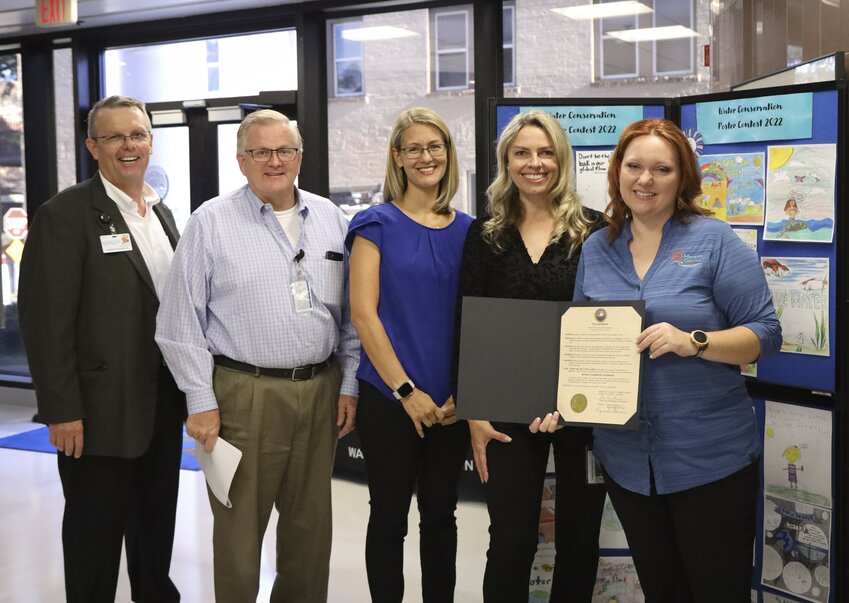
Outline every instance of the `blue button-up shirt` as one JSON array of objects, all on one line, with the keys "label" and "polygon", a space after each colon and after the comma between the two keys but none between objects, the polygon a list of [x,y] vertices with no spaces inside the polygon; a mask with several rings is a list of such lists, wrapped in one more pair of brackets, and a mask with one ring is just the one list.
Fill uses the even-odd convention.
[{"label": "blue button-up shirt", "polygon": [[[328,200],[304,191],[295,191],[302,228],[298,243],[293,247],[268,203],[264,203],[246,186],[205,203],[193,213],[178,246],[164,288],[157,320],[156,340],[180,388],[185,392],[190,415],[218,408],[212,387],[213,355],[223,355],[241,362],[268,368],[291,368],[322,362],[335,353],[343,372],[341,394],[357,395],[355,374],[359,358],[359,343],[350,321],[344,241],[348,225],[343,213]],[[312,293],[312,311],[305,313],[296,311],[291,286],[294,280],[307,279]],[[303,258],[295,262],[299,250],[303,250]]]},{"label": "blue button-up shirt", "polygon": [[[762,453],[752,407],[739,366],[668,353],[651,361],[646,353],[643,360],[639,430],[594,429],[594,453],[614,480],[627,489],[646,495],[650,492],[649,463],[653,471],[658,494],[677,492],[721,479],[752,463]],[[608,245],[606,228],[593,234],[583,246],[575,288],[574,300],[646,300],[645,327],[664,321],[687,333],[697,329],[712,332],[745,325],[759,337],[762,357],[779,351],[781,343],[781,329],[773,307],[771,295],[757,257],[724,222],[708,218],[696,218],[686,224],[671,220],[665,224],[657,255],[642,280],[637,276],[628,244],[632,236],[628,221],[617,239]]]}]

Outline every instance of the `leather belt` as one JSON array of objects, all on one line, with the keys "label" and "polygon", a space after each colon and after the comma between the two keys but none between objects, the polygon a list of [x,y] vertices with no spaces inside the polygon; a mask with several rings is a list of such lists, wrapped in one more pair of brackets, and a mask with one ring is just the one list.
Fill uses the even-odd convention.
[{"label": "leather belt", "polygon": [[296,381],[305,381],[313,378],[322,370],[329,365],[329,359],[317,364],[308,365],[291,369],[275,368],[264,368],[237,361],[225,356],[219,355],[213,356],[215,365],[241,372],[253,375],[256,377],[265,376]]}]

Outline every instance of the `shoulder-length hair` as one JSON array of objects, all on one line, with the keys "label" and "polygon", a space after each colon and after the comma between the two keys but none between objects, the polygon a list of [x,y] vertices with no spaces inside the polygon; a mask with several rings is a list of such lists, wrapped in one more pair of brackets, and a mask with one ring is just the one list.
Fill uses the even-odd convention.
[{"label": "shoulder-length hair", "polygon": [[487,190],[489,218],[484,224],[482,230],[483,237],[498,251],[504,251],[508,231],[517,225],[524,212],[519,196],[519,192],[508,170],[509,154],[521,130],[526,127],[538,127],[545,133],[551,142],[558,166],[558,176],[549,193],[550,204],[555,217],[555,225],[549,244],[559,241],[565,235],[569,240],[568,252],[571,257],[591,232],[591,223],[584,214],[580,200],[575,190],[572,149],[567,136],[559,122],[547,112],[542,110],[531,110],[514,116],[503,130],[496,147],[498,173]]},{"label": "shoulder-length hair", "polygon": [[628,147],[636,138],[647,135],[656,136],[668,142],[674,150],[678,159],[680,176],[673,218],[680,222],[685,222],[695,216],[709,215],[711,212],[697,205],[696,200],[701,193],[701,176],[694,152],[682,131],[670,120],[653,118],[637,121],[627,126],[623,131],[611,157],[608,172],[608,193],[611,200],[607,208],[606,217],[609,224],[608,241],[611,242],[619,236],[626,220],[630,218],[630,211],[622,198],[620,190],[620,176],[623,160]]},{"label": "shoulder-length hair", "polygon": [[459,182],[459,170],[455,143],[446,122],[433,110],[422,107],[416,107],[402,111],[395,121],[389,140],[384,187],[384,201],[399,200],[403,197],[408,185],[407,177],[404,169],[396,164],[394,153],[400,151],[404,135],[407,129],[415,124],[431,126],[439,131],[446,146],[446,171],[439,185],[438,194],[433,206],[433,211],[438,214],[450,214],[452,210],[451,202],[458,188]]}]

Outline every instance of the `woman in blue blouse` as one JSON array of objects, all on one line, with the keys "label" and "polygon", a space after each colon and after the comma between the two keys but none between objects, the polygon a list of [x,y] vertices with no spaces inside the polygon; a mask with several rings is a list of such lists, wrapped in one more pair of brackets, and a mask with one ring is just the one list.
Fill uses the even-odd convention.
[{"label": "woman in blue blouse", "polygon": [[782,333],[759,261],[725,222],[705,217],[694,201],[700,193],[700,171],[685,136],[671,121],[655,119],[636,122],[624,130],[609,163],[609,226],[591,236],[584,245],[575,285],[575,300],[646,300],[646,327],[636,345],[646,356],[643,367],[639,429],[635,430],[594,429],[594,453],[602,465],[609,494],[627,536],[647,603],[664,602],[742,603],[749,601],[761,448],[752,407],[739,366],[779,350]]},{"label": "woman in blue blouse", "polygon": [[399,114],[390,137],[384,192],[387,202],[358,213],[351,223],[346,243],[350,250],[351,318],[361,340],[364,352],[358,372],[360,391],[357,420],[367,471],[371,506],[366,543],[366,565],[372,601],[400,603],[404,593],[403,548],[410,502],[415,487],[421,520],[420,530],[423,602],[445,603],[453,600],[457,538],[455,514],[458,482],[469,443],[468,424],[456,420],[452,389],[452,345],[459,270],[464,240],[472,218],[450,206],[458,185],[458,164],[453,139],[443,119],[430,109],[414,108]]}]

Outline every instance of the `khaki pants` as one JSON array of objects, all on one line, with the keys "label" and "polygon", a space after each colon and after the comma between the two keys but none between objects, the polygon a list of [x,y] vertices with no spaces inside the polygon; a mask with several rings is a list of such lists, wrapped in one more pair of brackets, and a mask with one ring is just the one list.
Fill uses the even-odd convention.
[{"label": "khaki pants", "polygon": [[331,476],[337,438],[336,415],[341,376],[340,368],[332,364],[311,380],[295,382],[271,377],[258,377],[221,367],[215,367],[213,385],[221,415],[220,436],[241,450],[243,455],[230,490],[231,508],[224,507],[210,492],[209,496],[214,518],[213,542],[216,603],[247,603],[256,601],[259,584],[259,573],[262,541],[273,504],[278,510],[276,577],[271,597],[271,602],[325,603],[327,596],[332,531],[331,496]]}]

